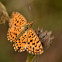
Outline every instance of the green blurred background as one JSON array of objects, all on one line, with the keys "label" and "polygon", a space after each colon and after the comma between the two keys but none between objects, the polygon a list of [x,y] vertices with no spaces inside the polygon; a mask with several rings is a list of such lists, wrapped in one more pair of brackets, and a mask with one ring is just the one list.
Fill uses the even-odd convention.
[{"label": "green blurred background", "polygon": [[[41,56],[40,54],[39,61],[40,62],[62,62],[62,0],[0,0],[5,6],[6,7],[9,14],[10,16],[12,12],[15,11],[20,12],[21,14],[25,16],[25,17],[28,21],[28,22],[32,21],[34,22],[33,27],[33,29],[36,29],[39,25],[39,27],[44,29],[45,30],[51,31],[50,30],[53,32],[52,36],[53,34],[55,38],[52,43],[49,49],[45,51]],[[9,28],[7,21],[6,24],[0,24],[0,62],[26,62],[26,60],[28,53],[26,51],[21,53],[15,52],[13,48],[12,43],[11,43],[7,40],[7,36],[8,26]]]}]

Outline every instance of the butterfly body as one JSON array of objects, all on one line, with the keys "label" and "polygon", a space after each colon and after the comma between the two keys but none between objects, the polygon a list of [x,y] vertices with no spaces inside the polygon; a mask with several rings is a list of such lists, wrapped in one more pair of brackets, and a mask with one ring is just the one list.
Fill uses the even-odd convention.
[{"label": "butterfly body", "polygon": [[8,31],[8,40],[11,40],[9,41],[14,42],[13,46],[15,50],[16,51],[21,52],[27,50],[29,53],[34,54],[39,54],[43,53],[43,48],[41,42],[36,34],[32,28],[31,29],[32,23],[27,23],[27,21],[20,13],[16,12],[17,13],[13,13],[12,16],[11,21],[10,19],[9,27],[10,27]]}]

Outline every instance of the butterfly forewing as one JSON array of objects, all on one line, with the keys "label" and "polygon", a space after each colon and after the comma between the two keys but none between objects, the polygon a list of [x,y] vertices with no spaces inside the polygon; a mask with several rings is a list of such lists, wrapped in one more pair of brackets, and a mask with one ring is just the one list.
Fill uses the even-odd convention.
[{"label": "butterfly forewing", "polygon": [[27,22],[25,18],[19,13],[17,12],[13,12],[12,15],[11,19],[9,23],[9,28],[7,36],[8,35],[7,37],[9,41],[10,40],[12,42],[14,42],[15,38],[19,35],[22,30],[22,28]]},{"label": "butterfly forewing", "polygon": [[9,23],[9,27],[15,27],[20,26],[18,27],[24,26],[27,22],[27,21],[21,14],[17,12],[13,12],[12,15],[11,19]]},{"label": "butterfly forewing", "polygon": [[7,36],[9,38],[7,39],[11,41],[9,42],[14,42],[16,38],[20,33],[22,30],[20,27],[11,27],[13,28],[9,28]]}]

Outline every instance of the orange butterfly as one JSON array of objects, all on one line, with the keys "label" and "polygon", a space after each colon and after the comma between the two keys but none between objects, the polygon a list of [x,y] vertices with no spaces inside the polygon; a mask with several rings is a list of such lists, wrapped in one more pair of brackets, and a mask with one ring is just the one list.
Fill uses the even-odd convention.
[{"label": "orange butterfly", "polygon": [[43,48],[41,42],[38,37],[34,31],[31,27],[32,24],[31,23],[27,23],[27,21],[21,14],[17,12],[13,12],[12,15],[11,19],[9,23],[9,28],[7,36],[8,40],[10,40],[10,42],[14,42],[13,46],[15,50],[16,51],[21,52],[27,50],[29,53],[34,54],[42,54],[43,52]]}]

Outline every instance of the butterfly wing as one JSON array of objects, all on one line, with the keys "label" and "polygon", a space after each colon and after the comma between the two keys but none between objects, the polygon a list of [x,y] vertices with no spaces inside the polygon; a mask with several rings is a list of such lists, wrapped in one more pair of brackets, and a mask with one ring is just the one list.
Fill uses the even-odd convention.
[{"label": "butterfly wing", "polygon": [[17,12],[13,12],[12,15],[12,17],[9,24],[9,29],[7,35],[8,40],[10,40],[10,42],[14,42],[15,38],[19,35],[23,28],[23,27],[27,22],[27,21],[21,14]]},{"label": "butterfly wing", "polygon": [[27,22],[27,21],[23,16],[22,14],[21,16],[21,14],[17,12],[13,12],[11,18],[9,22],[9,27],[13,27],[20,26],[18,27],[24,26]]},{"label": "butterfly wing", "polygon": [[13,28],[9,28],[7,35],[8,40],[10,40],[10,42],[14,42],[16,38],[20,33],[22,31],[21,27],[11,27]]},{"label": "butterfly wing", "polygon": [[15,42],[13,45],[15,50],[16,51],[21,52],[26,50],[26,46],[27,36],[27,31],[24,31],[26,32],[22,34],[24,35],[20,36],[20,38],[16,41]]},{"label": "butterfly wing", "polygon": [[30,53],[35,54],[39,54],[43,53],[43,48],[41,42],[35,32],[30,28],[27,35],[28,36],[27,47],[27,51]]},{"label": "butterfly wing", "polygon": [[43,53],[43,48],[41,43],[38,37],[35,33],[31,28],[28,30],[28,34],[26,30],[25,33],[22,34],[24,35],[20,36],[15,42],[16,37],[19,35],[23,28],[23,26],[28,22],[26,20],[20,13],[16,12],[12,14],[12,17],[9,23],[9,27],[10,27],[8,31],[8,35],[7,33],[8,37],[7,35],[9,41],[10,40],[12,42],[14,42],[13,46],[14,46],[15,51],[21,52],[26,50],[30,53],[35,54],[39,54]]}]

